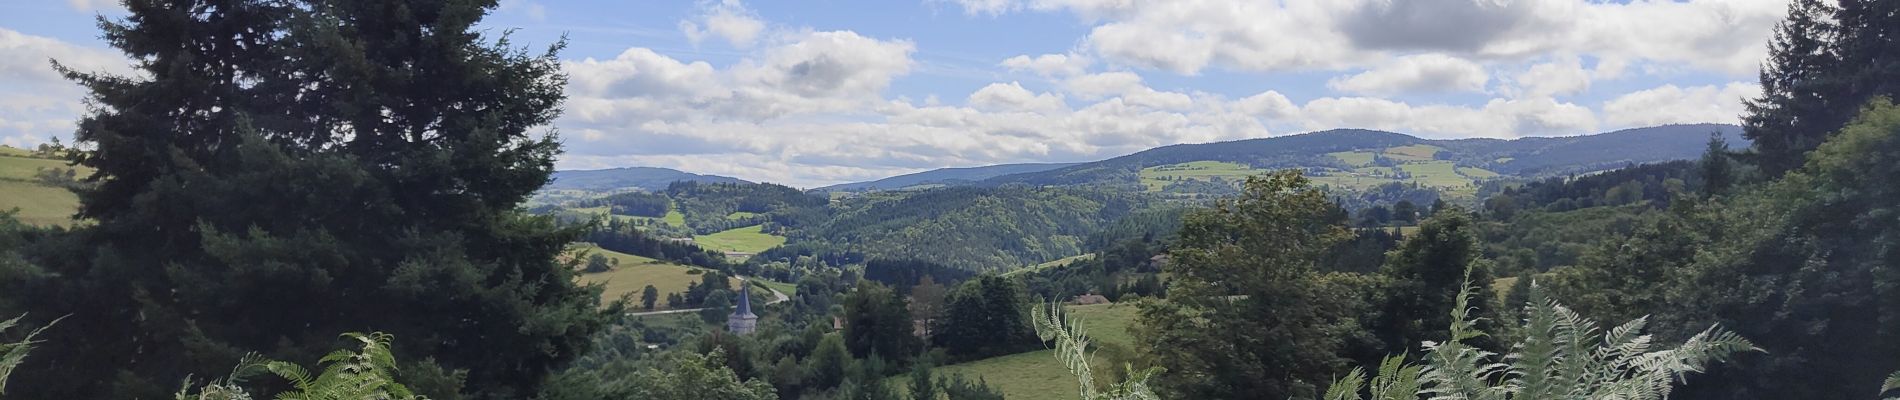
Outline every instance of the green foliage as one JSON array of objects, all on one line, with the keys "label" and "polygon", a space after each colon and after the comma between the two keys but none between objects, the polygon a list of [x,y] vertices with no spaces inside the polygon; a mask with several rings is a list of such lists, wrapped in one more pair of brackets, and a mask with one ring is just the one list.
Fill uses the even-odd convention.
[{"label": "green foliage", "polygon": [[1296,172],[1286,171],[1248,180],[1243,195],[1211,209],[1189,213],[1165,271],[1174,277],[1165,302],[1142,302],[1138,338],[1144,354],[1168,369],[1154,377],[1158,391],[1175,398],[1283,398],[1317,396],[1318,385],[1344,372],[1345,361],[1337,354],[1347,339],[1359,335],[1355,318],[1360,312],[1360,283],[1318,272],[1317,262],[1348,234],[1331,201]]},{"label": "green foliage", "polygon": [[650,365],[638,366],[631,360],[618,360],[583,374],[563,374],[548,385],[550,391],[542,396],[548,400],[616,400],[620,399],[665,400],[775,400],[779,398],[771,385],[757,378],[743,379],[726,366],[726,353],[720,349],[715,349],[706,354],[683,351],[669,352]]},{"label": "green foliage", "polygon": [[985,275],[960,284],[946,299],[944,315],[932,329],[934,343],[942,347],[956,360],[967,360],[1009,354],[1031,349],[1036,345],[1035,336],[1026,320],[1027,300],[1020,286],[1012,280],[992,275]]},{"label": "green foliage", "polygon": [[46,364],[30,360],[18,377],[38,383],[17,393],[24,398],[163,398],[185,376],[218,373],[253,349],[277,360],[316,361],[341,332],[371,329],[393,333],[404,358],[440,363],[439,373],[467,372],[468,394],[478,398],[513,398],[533,393],[547,371],[581,354],[616,307],[600,308],[598,289],[576,286],[572,269],[555,259],[579,233],[516,208],[547,181],[560,142],[539,130],[557,117],[565,83],[555,51],[530,52],[477,28],[494,1],[150,1],[128,1],[125,19],[100,19],[104,40],[138,62],[138,73],[116,75],[64,70],[89,92],[90,113],[77,123],[78,165],[97,171],[84,179],[97,185],[80,192],[80,215],[93,221],[58,240],[28,249],[47,277],[2,281],[0,291],[31,315],[67,315],[78,329],[41,348]]},{"label": "green foliage", "polygon": [[913,322],[903,298],[887,286],[867,280],[860,280],[854,291],[844,296],[843,303],[845,310],[843,335],[845,343],[853,355],[863,358],[875,355],[896,360],[907,360],[917,352],[921,344],[913,333]]},{"label": "green foliage", "polygon": [[1900,220],[1893,217],[1900,209],[1900,151],[1900,107],[1879,99],[1866,107],[1859,117],[1806,156],[1806,164],[1775,181],[1742,190],[1718,202],[1694,209],[1688,220],[1707,241],[1694,250],[1695,260],[1671,283],[1659,320],[1673,338],[1688,336],[1703,324],[1718,323],[1762,343],[1768,354],[1745,368],[1718,369],[1688,391],[1695,395],[1716,398],[1863,397],[1883,379],[1881,372],[1900,368],[1900,332],[1891,321],[1900,320],[1900,252]]},{"label": "green foliage", "polygon": [[995,188],[955,187],[912,193],[871,193],[841,202],[835,217],[818,229],[794,236],[794,240],[845,247],[869,259],[928,259],[961,269],[977,271],[999,270],[1082,254],[1086,237],[1111,223],[1148,206],[1148,201],[1134,193],[1084,188],[1039,188],[1007,186]]},{"label": "green foliage", "polygon": [[1362,370],[1356,369],[1334,383],[1322,398],[1332,400],[1433,398],[1438,399],[1668,399],[1675,381],[1740,352],[1759,351],[1750,341],[1711,326],[1674,348],[1661,348],[1650,335],[1641,333],[1647,322],[1643,317],[1602,332],[1594,322],[1545,297],[1533,286],[1532,301],[1526,305],[1523,340],[1514,347],[1514,353],[1501,356],[1465,343],[1487,335],[1470,311],[1477,286],[1466,280],[1450,313],[1449,342],[1424,342],[1424,365],[1406,365],[1401,355],[1384,359],[1369,386]]},{"label": "green foliage", "polygon": [[1065,312],[1059,303],[1051,303],[1046,306],[1038,306],[1032,309],[1032,321],[1040,339],[1052,342],[1055,356],[1077,379],[1082,400],[1158,400],[1159,398],[1147,384],[1147,380],[1162,369],[1151,368],[1136,372],[1131,365],[1124,364],[1123,368],[1128,371],[1123,381],[1110,383],[1098,390],[1092,369],[1093,357],[1089,350],[1091,342],[1075,317]]},{"label": "green foliage", "polygon": [[[17,342],[9,343],[0,343],[0,395],[5,395],[8,378],[17,367],[24,362],[28,354],[32,349],[34,344],[41,343],[33,339],[52,325],[50,323],[28,333]],[[0,333],[11,329],[17,325],[22,317],[16,317],[11,319],[0,322]]]},{"label": "green foliage", "polygon": [[390,348],[392,337],[381,332],[369,334],[347,333],[342,337],[361,343],[361,351],[338,350],[323,357],[320,363],[328,365],[314,377],[309,371],[295,364],[264,359],[253,354],[245,357],[225,379],[212,381],[200,388],[185,387],[173,396],[179,400],[234,400],[249,399],[250,395],[240,387],[243,382],[259,374],[268,373],[288,381],[292,389],[277,394],[276,398],[282,400],[362,399],[367,400],[422,400],[426,398],[412,393],[410,389],[396,380],[397,370],[396,360]]},{"label": "green foliage", "polygon": [[1006,397],[998,390],[989,386],[986,381],[980,378],[975,381],[969,381],[959,374],[946,378],[939,378],[939,386],[942,387],[947,400],[1002,400]]},{"label": "green foliage", "polygon": [[[1411,236],[1389,255],[1381,274],[1387,282],[1378,295],[1384,298],[1380,313],[1371,327],[1385,344],[1388,354],[1422,341],[1443,342],[1449,339],[1436,328],[1451,325],[1443,310],[1451,307],[1465,281],[1491,282],[1489,263],[1480,261],[1473,218],[1463,209],[1452,208],[1438,213],[1423,223],[1417,234]],[[1497,307],[1492,304],[1497,295],[1486,285],[1480,285],[1475,288],[1478,301],[1470,311],[1482,330],[1496,331]],[[1479,348],[1491,351],[1501,350],[1495,341],[1481,338],[1473,341]]]}]

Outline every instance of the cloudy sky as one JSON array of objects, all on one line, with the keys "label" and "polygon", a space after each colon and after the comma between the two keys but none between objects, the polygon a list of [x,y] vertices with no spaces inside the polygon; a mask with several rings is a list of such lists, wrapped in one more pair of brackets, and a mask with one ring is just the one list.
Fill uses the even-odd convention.
[{"label": "cloudy sky", "polygon": [[[1785,13],[1785,0],[1605,1],[1595,0],[1037,0],[595,1],[507,0],[486,22],[492,34],[515,28],[516,42],[543,46],[565,35],[571,43],[563,55],[570,80],[566,113],[554,126],[567,145],[560,169],[654,166],[805,186],[870,179],[934,168],[1021,162],[1094,161],[1162,145],[1264,137],[1343,127],[1382,129],[1433,138],[1575,135],[1670,123],[1737,122],[1742,100],[1760,92],[1754,80],[1773,26]],[[29,146],[56,136],[69,139],[81,92],[52,73],[47,58],[93,70],[126,70],[123,59],[98,40],[92,17],[124,14],[110,0],[33,0],[0,5],[0,145]]]}]

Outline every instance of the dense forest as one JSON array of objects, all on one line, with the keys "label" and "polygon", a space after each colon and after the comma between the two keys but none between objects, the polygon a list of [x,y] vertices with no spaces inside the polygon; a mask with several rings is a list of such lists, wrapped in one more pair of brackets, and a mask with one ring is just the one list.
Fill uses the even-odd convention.
[{"label": "dense forest", "polygon": [[[1082,399],[1641,398],[1713,399],[1880,398],[1900,383],[1900,111],[1900,1],[1796,0],[1778,29],[1741,133],[1673,126],[1704,145],[1698,159],[1648,163],[1604,159],[1591,172],[1541,165],[1542,177],[1485,181],[1469,203],[1448,201],[1420,186],[1400,184],[1345,195],[1298,167],[1231,180],[1223,197],[1144,192],[1139,171],[1155,162],[1228,161],[1263,167],[1297,158],[1262,144],[1318,140],[1313,136],[1231,144],[1225,159],[1168,159],[1191,147],[1166,147],[1109,163],[1087,163],[993,178],[989,184],[855,193],[834,198],[775,184],[682,181],[533,211],[527,202],[549,182],[560,141],[538,130],[563,110],[562,44],[529,50],[477,27],[497,1],[131,1],[130,17],[99,20],[107,41],[139,62],[139,74],[122,76],[61,68],[93,102],[64,158],[94,172],[75,185],[82,223],[66,227],[29,226],[0,211],[0,395],[10,398],[687,399],[1003,399],[1022,374]],[[627,302],[601,298],[606,285],[577,283],[590,266],[568,252],[577,242],[696,267],[670,313],[630,313]],[[683,239],[757,225],[760,235],[790,239],[738,262]],[[1489,157],[1497,146],[1588,147],[1580,138],[1508,143],[1480,140],[1445,144],[1447,157]],[[1349,136],[1381,146],[1408,144],[1407,136],[1355,130]],[[590,219],[536,212],[569,206],[608,209]]]}]

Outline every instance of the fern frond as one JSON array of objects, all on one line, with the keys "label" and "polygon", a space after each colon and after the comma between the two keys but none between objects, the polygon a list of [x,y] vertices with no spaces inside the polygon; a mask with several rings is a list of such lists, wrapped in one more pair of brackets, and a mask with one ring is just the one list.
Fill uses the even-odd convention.
[{"label": "fern frond", "polygon": [[1330,386],[1323,396],[1324,400],[1361,400],[1359,393],[1365,386],[1366,382],[1366,376],[1363,369],[1355,367],[1346,375],[1332,382]]},{"label": "fern frond", "polygon": [[[0,394],[5,394],[8,378],[17,367],[24,362],[33,345],[42,342],[34,339],[46,330],[65,318],[61,317],[41,327],[30,332],[18,342],[12,343],[0,343]],[[0,333],[9,330],[18,324],[25,315],[17,317],[0,322]]]}]

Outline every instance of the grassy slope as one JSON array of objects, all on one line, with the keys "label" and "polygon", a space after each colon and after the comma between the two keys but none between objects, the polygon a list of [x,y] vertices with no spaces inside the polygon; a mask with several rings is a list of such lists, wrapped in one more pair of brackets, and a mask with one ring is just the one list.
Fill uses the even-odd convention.
[{"label": "grassy slope", "polygon": [[704,248],[720,251],[734,251],[750,253],[755,253],[786,243],[786,238],[779,236],[763,233],[763,225],[753,225],[745,227],[731,229],[707,235],[694,236],[695,243]]},{"label": "grassy slope", "polygon": [[[1051,350],[1042,350],[937,367],[935,372],[945,375],[961,374],[972,381],[981,378],[990,385],[999,389],[1010,399],[1078,399],[1076,378],[1056,359]],[[1071,306],[1067,307],[1081,322],[1084,332],[1099,343],[1111,343],[1132,349],[1135,341],[1128,330],[1134,323],[1137,308],[1130,304]],[[900,375],[886,380],[897,392],[907,394],[907,376]],[[1105,376],[1099,370],[1111,367],[1097,364],[1098,378]]]},{"label": "grassy slope", "polygon": [[1435,154],[1443,148],[1429,145],[1417,144],[1419,145],[1412,145],[1388,148],[1384,150],[1385,157],[1397,161],[1430,161],[1435,159]]},{"label": "grassy slope", "polygon": [[1079,255],[1072,256],[1038,264],[1029,266],[1006,272],[1000,275],[1007,277],[1065,265],[1080,260],[1092,259],[1095,255],[1092,253],[1087,253]]},{"label": "grassy slope", "polygon": [[1241,180],[1248,176],[1257,175],[1268,171],[1257,170],[1245,165],[1230,162],[1210,161],[1195,161],[1190,163],[1175,164],[1145,168],[1140,171],[1138,175],[1143,185],[1151,192],[1159,191],[1171,182],[1159,179],[1167,177],[1177,180],[1211,180],[1216,177],[1229,181]]},{"label": "grassy slope", "polygon": [[[600,273],[584,273],[579,276],[581,283],[603,283],[606,287],[602,299],[610,301],[624,294],[632,294],[631,299],[637,306],[640,292],[647,285],[654,285],[660,292],[660,299],[656,304],[655,310],[666,309],[664,301],[667,293],[684,293],[689,283],[700,281],[706,269],[669,263],[664,261],[607,250],[590,245],[581,245],[576,248],[591,253],[604,255],[619,260],[619,265],[612,271]],[[737,280],[729,280],[731,284],[738,285]],[[702,273],[689,273],[695,269]]]},{"label": "grassy slope", "polygon": [[[14,217],[25,223],[33,225],[68,225],[78,206],[77,196],[64,188],[42,185],[33,176],[40,168],[59,169],[71,168],[66,161],[58,160],[17,157],[26,154],[24,150],[6,147],[0,153],[0,210],[9,210],[17,208],[21,211]],[[82,168],[78,174],[82,177],[90,173],[90,169]]]},{"label": "grassy slope", "polygon": [[1349,152],[1339,152],[1329,153],[1327,154],[1344,163],[1357,167],[1363,167],[1371,165],[1374,160],[1374,153],[1365,151],[1353,151]]}]

